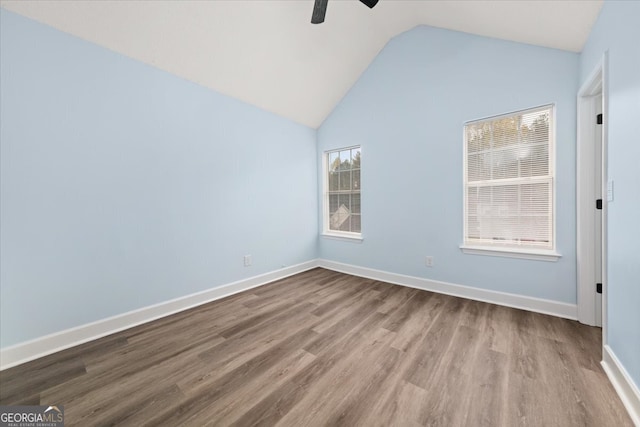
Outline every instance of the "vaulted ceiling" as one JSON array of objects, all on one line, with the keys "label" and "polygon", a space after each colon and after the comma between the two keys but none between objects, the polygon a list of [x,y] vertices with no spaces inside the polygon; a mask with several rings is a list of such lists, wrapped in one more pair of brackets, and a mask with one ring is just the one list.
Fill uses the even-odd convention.
[{"label": "vaulted ceiling", "polygon": [[317,128],[391,38],[418,25],[428,25],[508,40],[577,52],[581,50],[602,6],[602,1],[480,0],[431,0],[425,1],[381,0],[373,10],[354,0],[329,0],[325,23],[318,25],[310,24],[313,0],[239,0],[183,1],[157,0],[132,1],[110,0],[58,1],[1,0],[0,6],[107,48],[310,127]]}]

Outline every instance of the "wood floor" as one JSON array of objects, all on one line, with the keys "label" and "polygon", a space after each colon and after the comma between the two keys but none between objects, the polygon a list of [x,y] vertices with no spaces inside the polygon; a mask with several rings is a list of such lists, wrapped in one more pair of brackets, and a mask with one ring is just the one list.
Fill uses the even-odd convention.
[{"label": "wood floor", "polygon": [[601,346],[600,330],[567,320],[368,280],[321,269],[316,269],[31,362],[0,373],[0,404],[64,404],[66,425],[271,426],[599,426],[628,426],[633,425],[600,366]]}]

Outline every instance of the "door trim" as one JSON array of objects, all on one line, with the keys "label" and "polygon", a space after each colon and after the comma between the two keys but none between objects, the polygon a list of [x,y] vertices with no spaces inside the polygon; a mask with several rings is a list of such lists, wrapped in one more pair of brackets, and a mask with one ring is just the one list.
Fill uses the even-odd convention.
[{"label": "door trim", "polygon": [[603,204],[602,211],[602,312],[603,346],[607,343],[606,313],[607,305],[607,214],[606,185],[608,177],[607,170],[608,105],[608,93],[607,76],[608,52],[606,52],[578,92],[577,101],[576,189],[577,239],[577,297],[578,319],[581,323],[596,325],[595,273],[593,266],[595,261],[594,250],[595,208],[594,210],[595,179],[592,165],[595,160],[593,145],[595,135],[596,107],[597,95],[602,94],[602,111],[604,119],[602,126],[602,183]]}]

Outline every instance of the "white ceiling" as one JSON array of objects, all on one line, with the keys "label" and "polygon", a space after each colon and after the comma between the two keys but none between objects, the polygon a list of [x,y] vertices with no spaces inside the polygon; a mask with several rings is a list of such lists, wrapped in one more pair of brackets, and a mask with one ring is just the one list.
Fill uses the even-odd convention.
[{"label": "white ceiling", "polygon": [[319,126],[388,41],[397,34],[423,24],[503,39],[577,52],[581,50],[602,6],[603,0],[515,0],[507,1],[463,0],[425,1],[381,0],[373,10],[354,0],[329,0],[325,24],[310,25],[313,0],[248,0],[187,1],[152,0],[138,1],[104,0],[60,1],[0,0],[0,6],[92,42],[313,128]]}]

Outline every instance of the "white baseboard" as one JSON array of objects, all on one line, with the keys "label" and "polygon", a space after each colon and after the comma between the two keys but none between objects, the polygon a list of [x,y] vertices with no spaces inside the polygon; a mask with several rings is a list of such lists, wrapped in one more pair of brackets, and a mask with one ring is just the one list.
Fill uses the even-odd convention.
[{"label": "white baseboard", "polygon": [[638,387],[631,378],[610,347],[605,345],[603,351],[603,360],[601,364],[609,379],[628,412],[632,420],[636,426],[640,427],[640,391]]},{"label": "white baseboard", "polygon": [[309,270],[318,266],[318,260],[312,260],[303,263],[234,282],[221,286],[132,311],[27,341],[0,350],[0,370],[4,370],[47,355],[133,327],[219,299]]},{"label": "white baseboard", "polygon": [[388,272],[331,261],[318,259],[238,281],[218,287],[139,309],[41,337],[0,350],[0,371],[41,357],[148,322],[281,279],[316,267],[320,267],[357,276],[444,294],[542,313],[575,320],[577,316],[577,309],[576,305],[471,287]]},{"label": "white baseboard", "polygon": [[467,286],[388,272],[321,259],[318,266],[328,269],[353,275],[400,285],[474,300],[556,316],[573,320],[577,320],[577,305],[537,298]]}]

